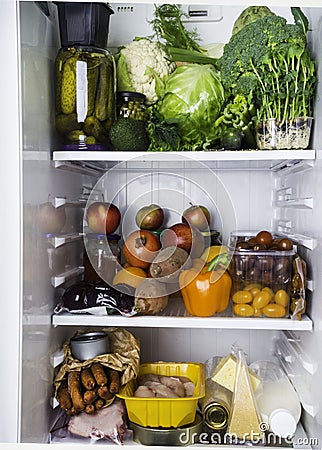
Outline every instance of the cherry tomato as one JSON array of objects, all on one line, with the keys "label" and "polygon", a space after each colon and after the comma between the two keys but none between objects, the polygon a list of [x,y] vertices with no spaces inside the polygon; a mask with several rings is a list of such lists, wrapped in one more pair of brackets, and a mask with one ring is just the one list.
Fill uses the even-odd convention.
[{"label": "cherry tomato", "polygon": [[290,298],[288,293],[285,290],[281,289],[275,293],[275,303],[281,305],[286,308],[289,304],[289,302]]},{"label": "cherry tomato", "polygon": [[267,291],[261,290],[254,298],[253,303],[253,307],[259,309],[261,309],[268,305],[271,299],[271,296],[269,292]]},{"label": "cherry tomato", "polygon": [[254,312],[253,316],[256,317],[262,317],[263,313],[262,315],[262,310],[258,308],[254,308]]},{"label": "cherry tomato", "polygon": [[249,291],[241,290],[243,291],[238,291],[233,295],[232,299],[233,303],[238,304],[240,304],[251,303],[253,299],[252,295]]},{"label": "cherry tomato", "polygon": [[245,290],[250,291],[254,288],[262,289],[260,288],[262,287],[260,283],[250,283],[246,285],[244,289]]},{"label": "cherry tomato", "polygon": [[247,304],[235,304],[233,307],[233,311],[236,315],[244,317],[250,317],[254,315],[254,309],[251,305]]},{"label": "cherry tomato", "polygon": [[263,292],[264,291],[270,292],[269,293],[271,297],[271,301],[274,301],[274,293],[272,289],[269,287],[267,286],[263,288]]},{"label": "cherry tomato", "polygon": [[284,251],[288,251],[293,249],[293,245],[291,240],[287,238],[283,238],[282,240],[281,238],[278,244],[279,250]]},{"label": "cherry tomato", "polygon": [[280,318],[285,316],[286,314],[286,309],[281,305],[274,303],[276,304],[269,304],[265,306],[262,310],[263,314],[268,317],[273,318]]},{"label": "cherry tomato", "polygon": [[251,293],[253,297],[253,298],[258,294],[259,294],[261,290],[258,288],[253,288],[248,292],[252,292]]},{"label": "cherry tomato", "polygon": [[272,234],[269,232],[265,230],[262,231],[261,231],[256,235],[256,239],[258,243],[261,243],[268,247],[270,246],[273,240]]}]

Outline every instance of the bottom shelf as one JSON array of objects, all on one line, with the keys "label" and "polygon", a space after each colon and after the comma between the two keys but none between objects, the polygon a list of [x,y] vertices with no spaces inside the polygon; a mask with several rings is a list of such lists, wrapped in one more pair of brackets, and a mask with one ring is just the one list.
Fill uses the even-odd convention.
[{"label": "bottom shelf", "polygon": [[[303,427],[299,422],[295,435],[291,438],[287,439],[283,439],[273,435],[267,439],[267,445],[256,444],[256,449],[263,449],[267,448],[272,449],[290,448],[305,449],[312,449],[312,446],[316,445],[318,439],[308,438]],[[59,436],[59,433],[52,433],[50,436],[50,444],[68,444],[68,450],[79,445],[85,446],[90,445],[115,445],[116,443],[106,439],[97,440],[69,435]],[[249,444],[240,444],[236,445],[227,443],[227,438],[222,437],[220,442],[217,432],[214,438],[216,443],[210,443],[211,439],[207,438],[207,435],[203,433],[192,438],[195,443],[196,444],[188,445],[183,444],[182,446],[194,448],[203,449],[210,447],[229,449],[244,448],[249,448]],[[147,449],[149,448],[154,449],[157,447],[164,449],[168,449],[173,448],[173,446],[161,445],[156,446],[142,445],[141,443],[133,441],[133,432],[128,430],[122,446],[129,448],[137,449],[139,445]],[[182,440],[189,439],[185,435]]]}]

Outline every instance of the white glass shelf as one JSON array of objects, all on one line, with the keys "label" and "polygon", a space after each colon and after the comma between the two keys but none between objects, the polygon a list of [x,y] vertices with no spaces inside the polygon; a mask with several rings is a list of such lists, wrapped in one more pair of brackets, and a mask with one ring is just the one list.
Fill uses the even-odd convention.
[{"label": "white glass shelf", "polygon": [[235,329],[254,330],[259,329],[264,330],[283,330],[306,331],[312,330],[312,321],[305,314],[300,321],[290,319],[254,318],[221,317],[215,316],[206,318],[187,316],[133,316],[129,318],[119,315],[108,315],[100,316],[96,315],[68,313],[64,312],[52,316],[52,322],[54,326],[109,326],[132,327],[171,328],[183,328],[204,329],[208,328],[215,329]]},{"label": "white glass shelf", "polygon": [[308,150],[251,150],[229,151],[202,151],[180,152],[141,152],[127,151],[123,152],[115,151],[53,151],[53,161],[128,161],[133,159],[143,161],[172,161],[177,158],[200,161],[273,161],[308,160],[315,160],[315,150]]}]

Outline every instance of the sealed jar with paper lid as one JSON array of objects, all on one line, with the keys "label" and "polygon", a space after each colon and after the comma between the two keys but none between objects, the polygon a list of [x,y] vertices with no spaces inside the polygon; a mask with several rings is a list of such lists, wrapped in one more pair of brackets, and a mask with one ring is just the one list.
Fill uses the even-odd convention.
[{"label": "sealed jar with paper lid", "polygon": [[116,79],[115,62],[112,54],[106,49],[107,41],[109,17],[113,12],[107,5],[92,3],[58,3],[59,21],[62,46],[57,55],[55,63],[55,91],[56,115],[55,119],[56,129],[62,138],[62,148],[72,150],[84,149],[103,150],[109,148],[109,130],[116,117]]}]

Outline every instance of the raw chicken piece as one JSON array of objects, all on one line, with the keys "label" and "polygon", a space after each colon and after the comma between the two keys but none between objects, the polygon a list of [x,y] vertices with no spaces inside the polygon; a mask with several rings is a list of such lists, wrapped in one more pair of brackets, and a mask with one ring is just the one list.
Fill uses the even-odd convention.
[{"label": "raw chicken piece", "polygon": [[190,382],[191,380],[191,379],[185,376],[178,376],[177,378],[183,383]]},{"label": "raw chicken piece", "polygon": [[156,388],[155,392],[155,396],[159,398],[178,398],[178,395],[172,390],[166,386],[160,383]]},{"label": "raw chicken piece", "polygon": [[169,376],[160,376],[160,382],[164,385],[171,389],[178,397],[184,397],[185,395],[185,389],[183,384],[178,378]]},{"label": "raw chicken piece", "polygon": [[161,385],[160,381],[156,382],[157,381],[146,381],[144,384],[144,386],[149,388],[150,389],[155,393],[156,393],[156,389]]},{"label": "raw chicken piece", "polygon": [[155,394],[153,390],[146,386],[141,385],[143,386],[138,386],[134,393],[134,397],[143,397],[150,398],[155,397]]},{"label": "raw chicken piece", "polygon": [[184,382],[183,384],[185,392],[185,397],[192,397],[194,393],[195,387],[196,387],[194,383],[191,381],[186,381],[188,382]]},{"label": "raw chicken piece", "polygon": [[154,374],[143,374],[145,375],[141,375],[138,379],[138,385],[145,385],[145,383],[149,381],[156,382],[160,382],[159,377],[158,375]]},{"label": "raw chicken piece", "polygon": [[126,412],[124,402],[119,399],[115,399],[111,405],[98,411],[91,415],[85,413],[81,413],[70,418],[68,425],[68,430],[73,434],[97,440],[107,438],[119,444],[122,444],[124,435],[127,430],[125,419]]}]

